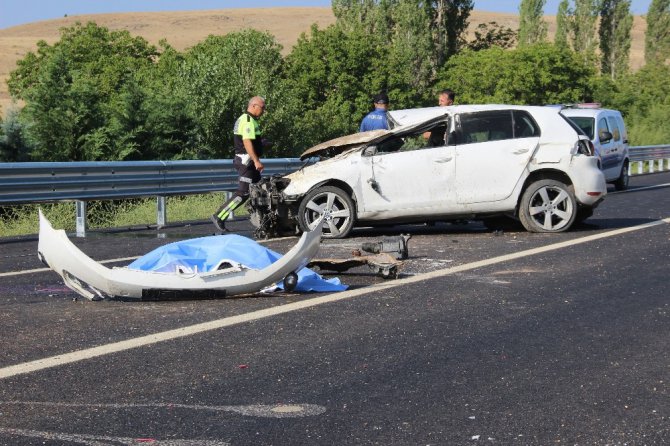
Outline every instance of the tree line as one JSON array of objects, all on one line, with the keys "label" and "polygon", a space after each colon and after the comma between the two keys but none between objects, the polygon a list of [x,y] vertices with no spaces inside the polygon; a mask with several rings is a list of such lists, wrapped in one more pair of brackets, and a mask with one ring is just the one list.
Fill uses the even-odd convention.
[{"label": "tree line", "polygon": [[285,57],[273,35],[249,29],[224,35],[211,35],[188,50],[179,52],[163,40],[156,46],[125,31],[112,31],[91,22],[61,29],[60,39],[52,45],[42,41],[18,63],[8,80],[9,93],[26,106],[8,110],[0,127],[0,161],[51,161],[197,159],[226,158],[232,156],[232,125],[252,95],[265,96],[269,111],[263,119],[264,132],[276,142],[268,156],[294,157],[313,144],[356,131],[361,118],[369,111],[373,94],[384,90],[390,97],[394,109],[435,105],[435,92],[448,87],[458,92],[457,103],[557,104],[596,101],[625,113],[632,145],[670,143],[670,131],[666,124],[670,115],[670,0],[652,0],[647,16],[645,66],[633,74],[629,68],[632,19],[629,0],[562,0],[557,13],[557,30],[553,43],[547,40],[547,27],[542,18],[545,0],[522,0],[519,7],[520,25],[517,31],[492,22],[478,26],[470,40],[465,37],[473,0],[332,0],[336,23],[322,30],[313,24]]}]

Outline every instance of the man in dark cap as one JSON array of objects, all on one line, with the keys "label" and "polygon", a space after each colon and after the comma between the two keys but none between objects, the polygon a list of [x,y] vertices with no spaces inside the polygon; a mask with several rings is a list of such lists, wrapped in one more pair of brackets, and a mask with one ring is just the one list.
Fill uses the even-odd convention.
[{"label": "man in dark cap", "polygon": [[373,98],[375,109],[364,117],[360,126],[360,132],[382,129],[388,129],[389,127],[387,117],[387,112],[389,101],[388,95],[384,93],[380,93]]}]

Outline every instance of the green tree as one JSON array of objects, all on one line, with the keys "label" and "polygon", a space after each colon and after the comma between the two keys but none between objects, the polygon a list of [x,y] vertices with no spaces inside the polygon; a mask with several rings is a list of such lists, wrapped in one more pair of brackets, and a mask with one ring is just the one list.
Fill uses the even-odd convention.
[{"label": "green tree", "polygon": [[431,2],[433,11],[432,15],[433,19],[431,25],[435,50],[437,66],[442,66],[447,59],[458,52],[466,44],[464,35],[467,30],[469,21],[469,17],[474,5],[473,0],[432,0]]},{"label": "green tree", "polygon": [[430,12],[420,0],[406,0],[397,5],[393,10],[391,17],[394,24],[393,30],[387,45],[387,59],[383,65],[379,67],[380,78],[385,79],[384,84],[372,86],[376,90],[387,90],[396,106],[406,105],[421,103],[427,99],[427,94],[431,89],[436,71],[431,35],[430,31],[426,24],[430,19]]},{"label": "green tree", "polygon": [[646,63],[650,63],[665,62],[670,56],[670,0],[652,0],[646,17],[647,25],[647,30],[645,36],[645,59]]},{"label": "green tree", "polygon": [[614,79],[618,78],[624,73],[628,71],[629,65],[629,58],[631,42],[631,32],[633,24],[633,17],[630,11],[630,0],[603,0],[600,15],[599,37],[601,54],[601,71],[603,75],[607,75]]},{"label": "green tree", "polygon": [[393,10],[398,6],[404,4],[403,0],[332,0],[331,5],[338,24],[347,33],[352,31],[363,32],[376,35],[380,38],[390,38],[394,24],[392,18]]},{"label": "green tree", "polygon": [[545,4],[545,0],[522,0],[519,7],[519,20],[520,20],[518,36],[519,40],[519,46],[524,46],[545,41],[547,36],[547,25],[543,18],[543,9]]},{"label": "green tree", "polygon": [[599,12],[599,6],[600,0],[575,0],[575,7],[570,21],[572,34],[572,48],[577,53],[587,62],[593,64],[596,62],[596,55],[597,41],[595,32],[596,28],[596,24]]},{"label": "green tree", "polygon": [[667,124],[670,119],[670,67],[665,64],[657,63],[646,64],[646,65],[636,72],[623,75],[616,83],[617,93],[609,97],[607,106],[621,110],[629,129],[629,138],[632,145],[666,144],[670,139],[670,128]]},{"label": "green tree", "polygon": [[558,47],[565,48],[569,48],[568,38],[570,23],[570,18],[571,13],[568,0],[561,0],[557,11],[556,20],[557,25],[554,42]]},{"label": "green tree", "polygon": [[[357,131],[360,120],[369,110],[372,95],[389,87],[389,82],[386,73],[389,47],[375,35],[370,35],[361,30],[346,31],[337,24],[321,30],[314,24],[309,35],[303,34],[286,59],[285,79],[281,89],[285,100],[279,117],[285,126],[287,140],[293,142],[293,155],[297,155],[304,149],[320,142]],[[394,106],[399,107],[395,99],[390,97]]]},{"label": "green tree", "polygon": [[263,130],[270,135],[277,119],[272,116],[276,109],[283,106],[276,93],[280,90],[275,88],[281,81],[283,69],[283,59],[280,52],[281,47],[270,34],[249,29],[220,36],[211,35],[193,47],[185,54],[179,77],[181,81],[179,87],[189,99],[188,107],[191,115],[198,124],[198,157],[232,157],[232,128],[237,117],[244,111],[250,98],[256,95],[264,96],[269,107],[267,116],[263,118]]},{"label": "green tree", "polygon": [[367,33],[383,40],[390,41],[400,33],[415,33],[422,41],[426,32],[430,33],[432,44],[431,52],[432,64],[436,67],[440,66],[452,55],[466,45],[465,34],[467,30],[469,16],[473,6],[473,0],[332,0],[332,7],[339,26],[347,33],[354,30]]},{"label": "green tree", "polygon": [[33,159],[45,161],[88,160],[106,159],[109,154],[111,142],[105,129],[108,118],[108,106],[138,70],[150,65],[158,54],[155,48],[139,37],[133,37],[126,31],[110,31],[93,23],[82,25],[78,23],[71,27],[61,29],[61,39],[52,46],[42,42],[38,44],[37,54],[30,53],[18,64],[18,68],[10,74],[9,87],[13,96],[27,101],[23,113],[29,124],[26,128],[27,139],[33,147]]},{"label": "green tree", "polygon": [[0,119],[0,162],[22,162],[30,160],[29,155],[30,149],[25,139],[24,132],[25,134],[24,126],[20,119],[20,110],[16,107],[12,106],[7,111],[5,120]]},{"label": "green tree", "polygon": [[511,50],[504,50],[498,47],[476,52],[470,51],[463,51],[449,60],[440,76],[441,81],[437,85],[441,88],[454,85],[459,85],[459,101],[465,103],[487,103],[540,104],[578,102],[592,99],[592,81],[594,74],[593,68],[570,50],[560,48],[552,44],[542,43]]}]

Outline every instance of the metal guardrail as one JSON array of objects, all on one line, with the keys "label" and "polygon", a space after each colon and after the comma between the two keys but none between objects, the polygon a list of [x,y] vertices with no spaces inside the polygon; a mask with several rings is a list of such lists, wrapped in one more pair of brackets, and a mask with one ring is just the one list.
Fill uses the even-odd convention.
[{"label": "metal guardrail", "polygon": [[[72,200],[76,202],[76,230],[78,236],[84,236],[86,229],[86,202],[90,200],[105,200],[156,196],[157,200],[157,223],[159,227],[166,225],[166,196],[198,194],[220,191],[234,191],[237,186],[237,175],[231,160],[188,161],[87,162],[23,163],[0,163],[0,205],[43,203]],[[665,170],[665,164],[670,170],[670,145],[638,146],[629,148],[630,157],[629,174],[633,175]],[[285,174],[296,170],[306,163],[296,158],[263,159],[264,175]],[[648,168],[644,173],[646,163]]]},{"label": "metal guardrail", "polygon": [[[220,191],[232,191],[237,188],[238,176],[231,160],[193,160],[187,161],[88,162],[0,163],[0,205],[32,204],[74,200],[76,204],[76,231],[78,236],[84,236],[86,229],[86,201],[146,197],[157,196],[157,223],[159,227],[166,224],[165,196],[199,194]],[[285,174],[296,170],[306,163],[296,158],[263,159],[264,175]]]},{"label": "metal guardrail", "polygon": [[[654,173],[656,170],[661,171],[666,170],[665,166],[667,162],[667,169],[670,169],[670,145],[660,145],[656,146],[641,146],[629,147],[630,164],[629,165],[629,175],[640,174],[644,174],[645,163],[648,167],[648,173]],[[635,163],[637,172],[633,172],[633,166]]]}]

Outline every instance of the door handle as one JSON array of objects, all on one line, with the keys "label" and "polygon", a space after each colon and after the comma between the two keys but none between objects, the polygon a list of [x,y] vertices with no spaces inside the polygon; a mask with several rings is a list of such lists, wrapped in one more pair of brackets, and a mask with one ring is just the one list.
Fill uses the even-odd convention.
[{"label": "door handle", "polygon": [[448,162],[452,160],[452,157],[445,157],[447,158],[443,158],[437,159],[434,161],[437,163],[444,163]]},{"label": "door handle", "polygon": [[518,155],[526,153],[530,150],[528,149],[519,149],[515,151],[514,150],[513,154]]}]

